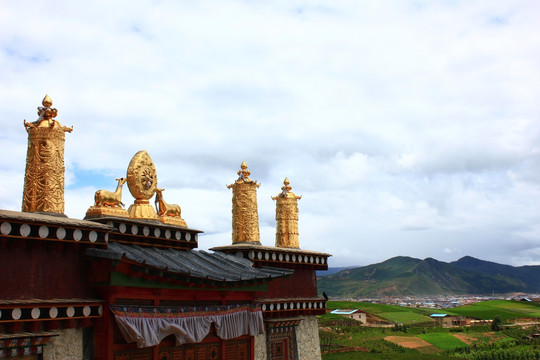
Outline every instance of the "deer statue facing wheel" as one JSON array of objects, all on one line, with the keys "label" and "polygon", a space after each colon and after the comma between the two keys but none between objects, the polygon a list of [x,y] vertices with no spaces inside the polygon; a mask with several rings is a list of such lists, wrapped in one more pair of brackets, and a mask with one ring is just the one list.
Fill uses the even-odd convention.
[{"label": "deer statue facing wheel", "polygon": [[164,201],[162,193],[165,189],[156,188],[156,196],[155,200],[156,210],[159,216],[164,216],[181,217],[181,207],[177,204],[169,204]]},{"label": "deer statue facing wheel", "polygon": [[181,207],[177,204],[169,204],[164,201],[162,192],[166,189],[156,188],[155,193],[156,193],[155,202],[156,210],[158,215],[158,219],[163,223],[172,224],[184,227],[187,227],[186,223],[181,217]]}]

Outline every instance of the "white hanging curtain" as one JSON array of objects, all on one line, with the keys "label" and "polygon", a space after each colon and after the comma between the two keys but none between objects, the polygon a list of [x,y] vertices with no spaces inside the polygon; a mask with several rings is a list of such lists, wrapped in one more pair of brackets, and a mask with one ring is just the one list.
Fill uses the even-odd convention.
[{"label": "white hanging curtain", "polygon": [[225,305],[221,306],[193,307],[143,306],[109,306],[127,343],[136,342],[138,348],[153,346],[159,344],[163,339],[171,334],[175,336],[177,346],[187,343],[199,343],[207,336],[213,322],[218,337],[225,340],[232,339],[244,335],[255,336],[264,332],[264,326],[262,312],[259,305]]}]

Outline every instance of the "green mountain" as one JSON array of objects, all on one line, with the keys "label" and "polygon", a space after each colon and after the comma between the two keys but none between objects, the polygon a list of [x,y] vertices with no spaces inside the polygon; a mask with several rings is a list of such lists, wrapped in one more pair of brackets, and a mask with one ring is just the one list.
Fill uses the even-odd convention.
[{"label": "green mountain", "polygon": [[526,285],[523,291],[528,292],[537,292],[540,288],[540,266],[523,266],[517,267],[495,263],[474,258],[469,256],[465,256],[457,261],[449,263],[459,268],[467,271],[471,271],[494,275],[501,275],[519,279],[525,283]]},{"label": "green mountain", "polygon": [[346,269],[334,274],[318,277],[318,292],[324,292],[333,297],[348,298],[387,296],[451,295],[505,293],[521,291],[526,292],[540,292],[540,266],[513,267],[508,265],[502,265],[469,257],[465,257],[454,262],[448,263],[429,258],[422,260],[409,257],[398,256],[377,264],[362,267]]}]

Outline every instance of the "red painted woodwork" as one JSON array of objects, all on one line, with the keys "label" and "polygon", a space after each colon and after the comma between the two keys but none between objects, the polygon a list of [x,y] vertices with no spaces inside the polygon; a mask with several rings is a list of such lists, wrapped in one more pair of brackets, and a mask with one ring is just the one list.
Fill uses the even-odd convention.
[{"label": "red painted woodwork", "polygon": [[60,247],[46,242],[20,239],[10,239],[0,249],[0,273],[4,275],[0,276],[0,288],[2,292],[2,299],[39,299],[62,298],[90,298],[94,295],[87,282],[85,247],[68,244]]},{"label": "red painted woodwork", "polygon": [[[171,289],[122,287],[103,287],[98,289],[101,298],[105,299],[107,304],[154,305],[166,305],[191,306],[207,304],[218,304],[247,303],[254,302],[255,293],[246,291],[185,290]],[[126,360],[144,359],[153,360],[162,359],[161,354],[167,359],[174,359],[173,355],[181,350],[174,350],[174,341],[169,338],[163,340],[161,344],[145,350],[137,350],[135,344],[126,344],[114,323],[114,318],[111,314],[108,306],[104,306],[103,318],[97,321],[94,334],[95,348],[95,360],[111,359]],[[214,359],[203,355],[211,355],[211,352],[206,352],[208,343],[214,343],[218,350],[216,360],[253,360],[254,352],[253,339],[247,336],[228,341],[224,341],[214,336],[210,336],[201,344],[186,345],[183,349],[190,349],[195,355],[199,354],[201,359]],[[230,354],[246,354],[239,357]]]},{"label": "red painted woodwork", "polygon": [[181,305],[188,306],[201,305],[205,303],[214,304],[220,304],[249,303],[254,302],[255,295],[253,292],[231,291],[221,291],[209,290],[207,291],[199,290],[164,289],[146,288],[114,287],[109,288],[101,288],[99,291],[109,304],[114,304],[120,299],[128,299],[133,300],[133,303],[140,303],[145,300],[151,300],[154,305]]},{"label": "red painted woodwork", "polygon": [[257,293],[257,298],[262,298],[266,299],[271,298],[312,298],[317,296],[316,274],[314,268],[305,268],[299,267],[294,269],[294,273],[288,278],[278,278],[269,283],[268,291]]}]

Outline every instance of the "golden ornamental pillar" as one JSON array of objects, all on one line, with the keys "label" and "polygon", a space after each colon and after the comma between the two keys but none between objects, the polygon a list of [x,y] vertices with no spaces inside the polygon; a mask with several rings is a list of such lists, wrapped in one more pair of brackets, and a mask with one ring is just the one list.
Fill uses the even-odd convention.
[{"label": "golden ornamental pillar", "polygon": [[261,185],[250,179],[250,172],[247,168],[245,160],[241,165],[241,169],[237,173],[240,177],[232,184],[227,186],[228,189],[232,188],[233,192],[232,203],[232,244],[243,243],[252,243],[260,245],[260,239],[258,215],[257,196],[256,189]]},{"label": "golden ornamental pillar", "polygon": [[285,178],[281,194],[271,198],[276,201],[276,219],[277,223],[276,232],[276,240],[275,245],[276,247],[299,248],[298,231],[298,209],[297,200],[301,199],[301,196],[297,196],[291,191],[292,187],[290,185],[288,178]]},{"label": "golden ornamental pillar", "polygon": [[65,171],[64,160],[64,154],[65,132],[71,132],[73,127],[69,128],[61,125],[59,121],[54,119],[57,115],[57,109],[51,107],[53,102],[47,94],[37,112],[39,116],[35,122],[23,122],[28,135],[28,145],[22,207],[22,212],[42,212],[64,214],[64,175]]}]

